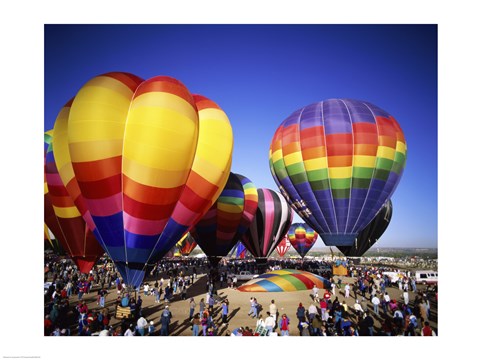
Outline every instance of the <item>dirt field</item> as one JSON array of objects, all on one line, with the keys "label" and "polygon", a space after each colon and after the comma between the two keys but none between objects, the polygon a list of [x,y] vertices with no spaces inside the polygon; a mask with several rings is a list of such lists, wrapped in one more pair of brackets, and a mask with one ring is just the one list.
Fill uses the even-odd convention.
[{"label": "dirt field", "polygon": [[[218,335],[226,335],[227,331],[246,326],[255,329],[256,319],[247,316],[250,306],[249,300],[253,295],[263,308],[260,312],[265,319],[270,301],[274,299],[280,315],[284,313],[290,318],[290,336],[298,336],[297,321],[295,314],[299,303],[303,303],[306,310],[311,303],[310,290],[291,292],[260,292],[252,293],[224,287],[218,290],[218,296],[222,299],[228,298],[229,304],[228,326],[221,326],[221,304],[216,304],[214,308],[214,319],[219,329]],[[197,306],[196,313],[201,298],[206,298],[206,275],[200,274],[197,280],[187,289],[187,300],[180,300],[180,293],[176,294],[169,306],[172,316],[170,330],[170,336],[192,336],[191,324],[188,320],[189,312],[189,298],[194,297]],[[163,296],[160,304],[156,303],[153,295],[145,297],[142,291],[140,295],[143,301],[142,314],[149,321],[154,321],[155,327],[155,335],[159,334],[160,327],[159,320],[161,312],[164,308]],[[115,327],[121,321],[113,317],[115,310],[115,301],[117,297],[117,291],[111,287],[106,298],[106,306],[112,316],[110,324]],[[94,287],[90,293],[83,296],[90,309],[101,309],[96,303],[97,288]],[[430,322],[438,335],[437,322],[437,303],[433,300],[431,304],[431,317]],[[402,292],[396,287],[388,287],[387,291],[392,299],[403,302]],[[340,302],[346,301],[349,307],[353,307],[356,299],[352,295],[345,300],[343,289],[339,292],[337,288],[336,293]],[[380,316],[376,317],[373,311],[373,306],[369,302],[369,308],[375,321],[375,333],[380,327],[383,312],[380,306]],[[77,325],[72,315],[72,335],[76,335]],[[72,306],[77,305],[77,295],[70,297]],[[342,277],[342,283],[350,282],[354,279],[347,277]],[[410,292],[410,303],[415,299],[415,293]],[[422,290],[422,285],[418,285],[418,290]],[[320,290],[320,296],[323,295],[324,290]],[[154,280],[148,282],[153,286]]]}]

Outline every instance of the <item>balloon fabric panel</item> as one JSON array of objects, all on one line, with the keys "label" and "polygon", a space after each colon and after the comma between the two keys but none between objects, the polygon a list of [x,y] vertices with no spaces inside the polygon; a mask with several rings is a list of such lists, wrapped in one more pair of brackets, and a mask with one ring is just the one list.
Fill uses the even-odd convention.
[{"label": "balloon fabric panel", "polygon": [[231,172],[228,180],[216,203],[210,209],[202,219],[192,228],[191,232],[196,242],[207,256],[226,256],[238,241],[237,235],[238,229],[242,221],[245,208],[245,194],[243,185],[238,175]]},{"label": "balloon fabric panel", "polygon": [[336,247],[346,256],[352,256],[356,257],[361,256],[364,254],[376,243],[386,230],[391,220],[393,212],[393,208],[392,201],[389,199],[376,216],[358,235],[353,246],[345,247],[340,246]]}]

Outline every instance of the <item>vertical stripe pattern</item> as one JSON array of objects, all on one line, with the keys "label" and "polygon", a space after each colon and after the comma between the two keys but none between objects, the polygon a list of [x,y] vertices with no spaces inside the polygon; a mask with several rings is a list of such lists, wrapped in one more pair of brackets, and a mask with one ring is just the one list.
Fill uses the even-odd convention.
[{"label": "vertical stripe pattern", "polygon": [[258,189],[258,207],[252,222],[242,239],[243,244],[252,255],[257,258],[264,258],[269,256],[281,240],[286,234],[293,220],[293,211],[290,207],[285,199],[278,193],[269,189]]}]

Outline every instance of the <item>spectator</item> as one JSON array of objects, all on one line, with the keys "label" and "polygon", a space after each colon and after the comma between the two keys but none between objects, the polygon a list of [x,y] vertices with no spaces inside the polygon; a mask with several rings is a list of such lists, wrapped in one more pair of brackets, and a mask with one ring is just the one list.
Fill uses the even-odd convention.
[{"label": "spectator", "polygon": [[281,318],[280,323],[281,336],[289,336],[289,321],[290,321],[286,314],[283,314]]}]

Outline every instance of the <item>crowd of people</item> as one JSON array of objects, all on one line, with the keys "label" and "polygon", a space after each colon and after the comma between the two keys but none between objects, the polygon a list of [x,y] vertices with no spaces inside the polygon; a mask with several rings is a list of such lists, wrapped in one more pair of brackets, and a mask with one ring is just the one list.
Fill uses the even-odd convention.
[{"label": "crowd of people", "polygon": [[[149,274],[155,279],[134,290],[127,288],[110,262],[105,259],[88,274],[81,274],[71,261],[51,261],[46,264],[46,280],[51,278],[51,285],[45,290],[45,320],[44,335],[49,336],[90,335],[109,336],[169,336],[172,332],[171,320],[173,316],[169,304],[173,301],[184,301],[189,310],[187,324],[193,336],[215,336],[219,335],[240,336],[289,336],[292,332],[292,327],[296,327],[300,336],[435,336],[438,331],[430,326],[430,302],[436,299],[437,287],[421,291],[417,289],[414,279],[408,273],[396,284],[392,284],[390,278],[382,273],[387,270],[380,268],[349,266],[349,281],[342,281],[342,277],[334,277],[330,274],[325,274],[331,281],[331,287],[320,294],[319,288],[313,287],[309,304],[299,303],[295,313],[279,312],[274,298],[265,310],[253,295],[250,299],[247,315],[257,320],[255,326],[244,326],[222,331],[228,325],[231,315],[228,298],[219,296],[217,290],[225,287],[236,288],[235,274],[242,270],[256,272],[255,263],[235,261],[223,264],[216,268],[210,268],[204,259],[191,259],[177,263],[170,261],[161,261]],[[144,317],[141,297],[152,296],[155,304],[164,305],[159,318]],[[195,283],[200,273],[206,278],[205,295],[197,304],[194,297],[188,297],[187,289]],[[128,309],[128,315],[112,326],[112,318],[118,308]],[[391,299],[388,291],[393,285],[403,292],[401,298]],[[88,306],[84,296],[93,292],[96,296],[96,306]],[[276,262],[270,265],[270,270],[284,267],[294,267],[289,263]],[[355,299],[353,305],[347,305],[348,298]],[[382,325],[374,329],[375,319]],[[69,305],[73,299],[77,301],[75,306]]]}]

